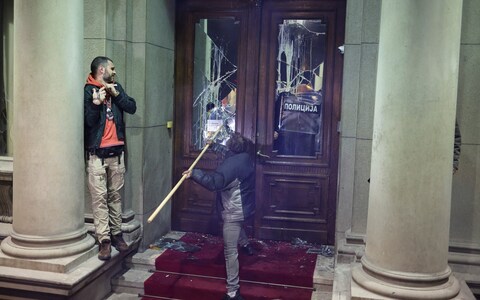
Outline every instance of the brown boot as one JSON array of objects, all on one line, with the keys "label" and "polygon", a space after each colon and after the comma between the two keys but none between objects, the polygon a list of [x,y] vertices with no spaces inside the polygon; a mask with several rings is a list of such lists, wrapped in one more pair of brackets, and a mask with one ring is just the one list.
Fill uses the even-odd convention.
[{"label": "brown boot", "polygon": [[120,234],[111,236],[112,240],[112,245],[120,252],[125,252],[129,250],[129,246],[127,244],[124,240],[122,234],[120,233]]},{"label": "brown boot", "polygon": [[107,239],[105,239],[100,243],[98,257],[101,260],[109,260],[111,257],[111,241]]}]

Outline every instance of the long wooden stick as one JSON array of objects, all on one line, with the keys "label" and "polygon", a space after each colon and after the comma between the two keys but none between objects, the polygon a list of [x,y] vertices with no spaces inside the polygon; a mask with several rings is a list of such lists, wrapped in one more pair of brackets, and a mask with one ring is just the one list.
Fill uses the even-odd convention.
[{"label": "long wooden stick", "polygon": [[[157,208],[148,219],[146,222],[151,223],[156,216],[165,205],[166,205],[173,195],[183,182],[186,178],[187,176],[186,174],[182,176],[182,177],[166,197],[165,197]],[[189,168],[188,171],[192,170],[209,147],[210,145],[211,144],[207,143],[204,148],[196,159]],[[221,130],[223,126],[222,124],[217,130],[211,139],[213,141]]]}]

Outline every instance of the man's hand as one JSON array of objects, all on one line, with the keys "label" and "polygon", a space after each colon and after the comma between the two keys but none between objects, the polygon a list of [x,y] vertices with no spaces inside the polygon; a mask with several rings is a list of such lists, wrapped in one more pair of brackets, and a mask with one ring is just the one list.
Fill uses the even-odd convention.
[{"label": "man's hand", "polygon": [[192,172],[191,170],[187,170],[183,172],[182,175],[186,177],[187,179],[191,177]]},{"label": "man's hand", "polygon": [[93,97],[93,103],[97,105],[99,105],[103,103],[105,99],[106,95],[105,87],[101,87],[97,92],[97,89],[93,88],[92,99]]},{"label": "man's hand", "polygon": [[118,85],[110,83],[105,83],[105,88],[108,93],[114,97],[116,97],[120,94],[119,93],[115,87]]}]

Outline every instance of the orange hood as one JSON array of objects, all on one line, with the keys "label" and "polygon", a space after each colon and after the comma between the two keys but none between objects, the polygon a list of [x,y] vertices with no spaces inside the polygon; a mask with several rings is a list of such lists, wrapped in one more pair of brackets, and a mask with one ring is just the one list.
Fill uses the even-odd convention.
[{"label": "orange hood", "polygon": [[93,74],[89,74],[86,81],[86,85],[89,84],[89,85],[93,85],[100,88],[104,86],[103,84],[94,79],[95,78],[91,75]]}]

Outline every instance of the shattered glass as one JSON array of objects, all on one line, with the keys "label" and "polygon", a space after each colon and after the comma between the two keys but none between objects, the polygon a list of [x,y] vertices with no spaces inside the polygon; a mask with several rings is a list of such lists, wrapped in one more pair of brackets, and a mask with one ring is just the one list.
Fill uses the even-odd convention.
[{"label": "shattered glass", "polygon": [[[192,129],[192,144],[195,150],[201,150],[207,141],[221,125],[227,126],[230,131],[235,131],[237,76],[237,60],[239,29],[240,25],[238,21],[232,18],[222,19],[202,19],[196,23],[195,32],[194,67],[193,102]],[[224,144],[228,138],[228,130],[221,130],[215,142]]]},{"label": "shattered glass", "polygon": [[202,248],[201,247],[191,244],[178,240],[170,238],[162,238],[160,239],[150,246],[151,249],[170,249],[182,252],[188,252],[193,253],[198,251]]},{"label": "shattered glass", "polygon": [[327,25],[321,20],[285,20],[279,26],[277,60],[277,76],[275,90],[275,100],[274,148],[280,155],[314,156],[322,151],[322,138],[323,126],[322,122],[323,102],[324,68],[326,35]]}]

